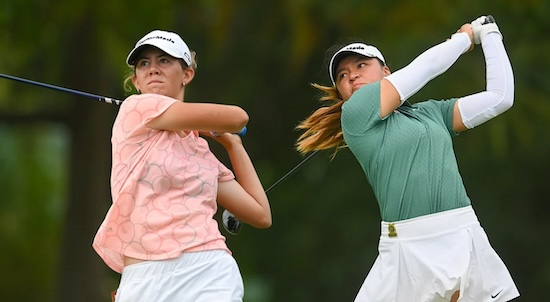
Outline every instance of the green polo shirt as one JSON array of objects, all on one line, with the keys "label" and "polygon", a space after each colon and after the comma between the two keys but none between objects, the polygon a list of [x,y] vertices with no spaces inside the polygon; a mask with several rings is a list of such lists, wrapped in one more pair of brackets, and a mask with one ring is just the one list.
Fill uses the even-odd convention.
[{"label": "green polo shirt", "polygon": [[341,121],[344,139],[351,151],[359,162],[378,200],[382,221],[393,222],[471,205],[466,192],[458,167],[451,140],[456,134],[452,128],[453,109],[456,99],[438,101],[430,100],[411,105],[406,103],[393,113],[384,118],[380,118],[380,81],[362,87],[353,94],[350,99],[343,104]]}]

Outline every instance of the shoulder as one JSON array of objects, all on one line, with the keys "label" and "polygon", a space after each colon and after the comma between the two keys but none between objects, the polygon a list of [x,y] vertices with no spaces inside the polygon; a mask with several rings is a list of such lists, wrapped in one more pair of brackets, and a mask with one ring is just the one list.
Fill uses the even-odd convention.
[{"label": "shoulder", "polygon": [[341,124],[343,131],[348,134],[357,134],[362,133],[374,127],[383,120],[380,116],[380,82],[377,82],[365,85],[353,93],[353,95],[342,105]]},{"label": "shoulder", "polygon": [[135,94],[137,95],[132,95],[126,98],[120,108],[127,112],[130,111],[134,111],[143,112],[151,110],[160,111],[164,111],[168,107],[174,103],[178,101],[178,100],[163,95],[155,94]]},{"label": "shoulder", "polygon": [[357,109],[362,107],[369,106],[369,104],[379,107],[380,93],[380,82],[375,82],[363,86],[352,94],[350,98],[342,104],[342,110],[345,111],[349,109],[353,111]]},{"label": "shoulder", "polygon": [[351,102],[355,100],[361,99],[365,97],[380,96],[380,81],[370,83],[363,86],[353,93],[349,99],[346,103]]},{"label": "shoulder", "polygon": [[455,110],[455,105],[458,99],[456,98],[450,98],[452,99],[436,100],[431,100],[425,101],[412,105],[411,107],[414,115],[420,118],[433,121],[440,125],[445,126],[449,131],[449,133],[454,134],[453,126]]}]

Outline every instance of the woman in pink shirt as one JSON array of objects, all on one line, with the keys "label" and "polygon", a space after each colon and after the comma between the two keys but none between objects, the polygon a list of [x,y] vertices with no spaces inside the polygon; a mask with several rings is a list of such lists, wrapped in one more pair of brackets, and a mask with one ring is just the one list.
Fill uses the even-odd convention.
[{"label": "woman in pink shirt", "polygon": [[[248,121],[248,114],[238,106],[206,103],[184,103],[185,86],[193,79],[197,65],[194,54],[177,33],[155,30],[141,38],[127,57],[127,63],[133,70],[133,75],[128,79],[140,93],[129,97],[123,102],[113,126],[111,187],[113,202],[94,239],[93,247],[111,269],[122,274],[115,301],[243,301],[243,283],[238,267],[213,216],[217,212],[217,202],[245,223],[258,228],[271,227],[271,212],[267,197],[239,136],[234,134],[244,128]],[[199,134],[212,137],[228,151],[233,171],[224,166],[211,152],[207,142]]]}]

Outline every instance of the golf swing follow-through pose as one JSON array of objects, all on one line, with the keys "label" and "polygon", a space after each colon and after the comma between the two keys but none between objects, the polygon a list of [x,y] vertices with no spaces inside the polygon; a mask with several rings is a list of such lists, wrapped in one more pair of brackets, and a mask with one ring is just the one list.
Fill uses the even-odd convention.
[{"label": "golf swing follow-through pose", "polygon": [[[331,86],[313,85],[326,94],[320,99],[330,105],[318,109],[297,127],[305,131],[297,141],[297,149],[303,153],[330,148],[340,149],[347,146],[359,162],[374,192],[379,205],[382,220],[378,256],[358,292],[355,302],[450,301],[474,302],[495,301],[508,301],[518,297],[519,293],[505,265],[491,245],[477,218],[463,184],[452,146],[452,139],[460,132],[479,126],[509,109],[513,105],[514,87],[512,68],[505,50],[501,33],[492,17],[481,17],[470,23],[464,24],[450,39],[427,50],[402,69],[391,73],[381,52],[374,46],[356,41],[333,48],[328,66]],[[486,90],[472,95],[444,100],[427,100],[412,105],[406,101],[431,80],[446,71],[460,56],[473,48],[474,43],[482,46],[486,64]]]},{"label": "golf swing follow-through pose", "polygon": [[[242,301],[244,293],[242,276],[214,217],[218,204],[236,214],[243,222],[258,228],[266,228],[271,226],[271,212],[268,200],[256,172],[239,135],[231,134],[241,131],[248,122],[248,114],[238,106],[207,103],[190,103],[184,101],[185,89],[194,78],[197,67],[196,57],[177,33],[155,30],[141,38],[126,58],[133,74],[128,78],[139,93],[128,97],[122,103],[113,126],[112,145],[111,193],[113,202],[93,241],[93,247],[108,266],[122,276],[114,299],[118,302],[157,301],[161,302],[184,301]],[[233,171],[229,169],[212,154],[208,144],[201,136],[208,136],[220,143],[227,150]]]},{"label": "golf swing follow-through pose", "polygon": [[[460,175],[451,140],[459,133],[481,125],[509,109],[514,99],[513,75],[500,30],[491,16],[484,16],[464,25],[450,39],[427,50],[405,67],[392,74],[381,52],[374,46],[357,41],[333,48],[328,68],[331,86],[313,85],[325,93],[321,100],[331,104],[319,109],[296,127],[305,131],[297,141],[297,150],[308,156],[268,189],[264,190],[240,137],[246,132],[248,114],[238,106],[184,102],[185,87],[194,78],[197,64],[195,55],[177,33],[155,30],[138,41],[126,59],[133,73],[128,79],[139,92],[123,101],[6,75],[0,77],[78,95],[121,106],[113,127],[111,187],[113,202],[94,239],[93,247],[110,268],[121,274],[120,284],[113,299],[117,301],[242,301],[244,293],[241,273],[213,217],[219,204],[224,207],[223,224],[230,233],[237,233],[244,222],[259,229],[271,226],[271,212],[266,193],[287,178],[321,150],[348,147],[358,160],[377,198],[382,218],[378,257],[359,290],[355,302],[422,301],[508,301],[518,297],[519,293],[505,265],[491,245],[475,214]],[[486,62],[487,91],[441,101],[431,100],[411,104],[407,101],[428,82],[449,69],[459,57],[473,48],[473,44],[481,44]],[[210,137],[223,145],[229,155],[233,171],[224,166],[214,155],[201,135]]]}]

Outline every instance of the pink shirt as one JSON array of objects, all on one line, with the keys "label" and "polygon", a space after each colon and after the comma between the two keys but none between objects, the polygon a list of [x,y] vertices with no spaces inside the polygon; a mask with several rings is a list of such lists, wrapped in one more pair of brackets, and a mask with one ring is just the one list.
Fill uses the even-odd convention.
[{"label": "pink shirt", "polygon": [[109,267],[120,273],[123,268],[123,255],[146,260],[159,260],[177,257],[183,252],[187,252],[220,249],[230,252],[213,216],[217,210],[216,196],[219,182],[234,179],[234,174],[212,154],[206,141],[195,131],[189,132],[163,131],[155,130],[145,127],[146,123],[159,115],[178,100],[155,94],[131,95],[122,104],[113,126],[112,141],[112,158],[111,187],[113,202],[94,239],[93,247]]}]

